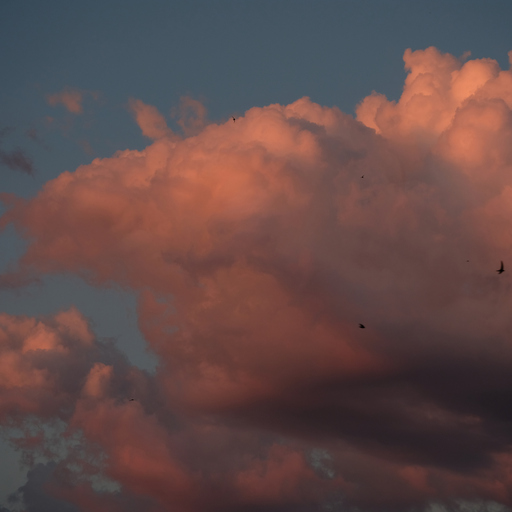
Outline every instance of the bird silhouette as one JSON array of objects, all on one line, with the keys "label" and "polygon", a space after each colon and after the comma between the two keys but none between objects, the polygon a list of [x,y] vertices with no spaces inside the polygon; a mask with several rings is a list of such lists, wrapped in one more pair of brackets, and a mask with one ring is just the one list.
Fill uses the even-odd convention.
[{"label": "bird silhouette", "polygon": [[502,260],[501,263],[500,270],[499,268],[496,272],[499,274],[503,273],[504,271],[504,265]]},{"label": "bird silhouette", "polygon": [[363,329],[366,327],[361,323],[359,323],[359,328]]},{"label": "bird silhouette", "polygon": [[135,399],[134,398],[130,398],[129,401],[132,402],[130,401],[135,401]]},{"label": "bird silhouette", "polygon": [[234,116],[232,116],[232,117],[233,122],[237,121],[236,120]]},{"label": "bird silhouette", "polygon": [[364,175],[362,175],[361,178],[364,178]]}]

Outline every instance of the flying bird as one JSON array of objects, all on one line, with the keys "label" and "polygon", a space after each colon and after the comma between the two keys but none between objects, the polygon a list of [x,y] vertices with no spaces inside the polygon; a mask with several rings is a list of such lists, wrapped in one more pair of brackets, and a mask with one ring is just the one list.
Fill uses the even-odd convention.
[{"label": "flying bird", "polygon": [[499,268],[496,272],[499,274],[503,273],[504,271],[504,265],[502,260],[501,263],[500,270]]},{"label": "flying bird", "polygon": [[359,323],[359,328],[363,329],[366,327],[361,323]]},{"label": "flying bird", "polygon": [[232,116],[232,117],[233,122],[237,121],[236,120],[234,116]]},{"label": "flying bird", "polygon": [[129,401],[132,402],[130,401],[135,401],[135,399],[134,398],[130,398]]},{"label": "flying bird", "polygon": [[362,175],[361,178],[364,178],[364,175]]}]

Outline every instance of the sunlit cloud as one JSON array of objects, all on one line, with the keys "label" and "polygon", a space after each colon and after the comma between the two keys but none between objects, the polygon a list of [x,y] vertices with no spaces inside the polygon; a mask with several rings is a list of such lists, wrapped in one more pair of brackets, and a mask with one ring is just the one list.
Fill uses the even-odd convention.
[{"label": "sunlit cloud", "polygon": [[85,91],[80,89],[69,87],[65,87],[62,91],[55,93],[46,95],[46,100],[49,105],[54,107],[60,104],[64,106],[68,112],[78,115],[83,113],[83,101],[86,96],[90,96],[94,99],[98,99],[99,95],[96,91]]},{"label": "sunlit cloud", "polygon": [[[4,196],[7,210],[0,225],[13,224],[29,246],[16,267],[17,276],[72,272],[100,287],[116,283],[137,293],[139,328],[160,362],[154,376],[130,366],[117,352],[98,343],[86,320],[74,309],[47,319],[1,316],[0,362],[5,368],[0,387],[0,413],[5,422],[33,414],[45,421],[59,417],[70,435],[80,433],[84,449],[61,459],[59,469],[79,464],[80,473],[54,485],[55,495],[85,510],[121,506],[120,496],[147,501],[148,510],[212,511],[229,510],[315,510],[344,506],[381,510],[450,505],[455,500],[512,505],[510,407],[512,383],[510,251],[512,247],[512,74],[490,59],[463,60],[430,48],[403,54],[407,76],[401,98],[396,103],[375,92],[361,101],[354,117],[303,98],[291,104],[251,108],[234,122],[208,123],[203,105],[189,99],[182,102],[184,139],[174,134],[156,108],[133,99],[129,106],[143,134],[154,141],[142,151],[125,150],[56,177],[30,201]],[[118,483],[120,494],[96,492],[90,481],[96,474]],[[85,452],[102,456],[87,466]],[[496,273],[503,260],[505,273]]]},{"label": "sunlit cloud", "polygon": [[180,99],[180,104],[178,108],[172,110],[171,115],[175,118],[177,118],[177,123],[180,127],[186,136],[196,135],[204,128],[207,123],[207,110],[203,103],[195,99],[188,96],[185,96]]},{"label": "sunlit cloud", "polygon": [[137,99],[132,98],[129,102],[129,107],[135,117],[137,123],[141,130],[143,135],[151,139],[157,140],[158,139],[172,136],[172,130],[168,127],[164,117],[154,106],[148,105]]}]

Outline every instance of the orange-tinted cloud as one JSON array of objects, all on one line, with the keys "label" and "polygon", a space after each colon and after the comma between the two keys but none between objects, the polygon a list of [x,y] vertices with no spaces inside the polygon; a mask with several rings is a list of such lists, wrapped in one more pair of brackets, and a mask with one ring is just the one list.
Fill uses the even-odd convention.
[{"label": "orange-tinted cloud", "polygon": [[54,106],[61,104],[70,112],[74,114],[83,114],[83,107],[82,105],[84,97],[84,92],[78,89],[67,87],[61,91],[57,93],[47,95],[46,98],[49,105]]},{"label": "orange-tinted cloud", "polygon": [[[495,273],[512,248],[509,220],[512,213],[512,74],[489,59],[463,61],[432,48],[404,54],[407,76],[402,97],[396,103],[374,93],[359,104],[356,119],[303,98],[291,104],[252,108],[233,123],[183,126],[193,135],[183,139],[174,136],[155,108],[133,99],[130,105],[144,134],[155,141],[142,151],[123,151],[60,175],[30,200],[5,198],[7,209],[0,223],[12,223],[30,244],[19,262],[19,276],[72,271],[100,286],[115,282],[137,292],[139,327],[161,363],[154,379],[109,358],[91,357],[71,402],[68,424],[105,453],[104,474],[159,510],[244,510],[251,506],[276,510],[319,510],[323,504],[396,509],[458,499],[491,500],[511,506],[509,404],[512,397],[512,350],[510,346],[512,295],[508,273]],[[57,388],[26,356],[34,345],[58,358],[65,355],[57,334],[28,320],[23,340],[7,359],[15,362],[19,388],[32,381],[55,394]],[[93,489],[77,485],[69,497],[84,507],[96,507]],[[120,399],[127,389],[140,393],[135,403]],[[26,411],[44,414],[27,398]]]},{"label": "orange-tinted cloud", "polygon": [[185,96],[180,99],[180,104],[178,109],[174,109],[172,113],[173,117],[178,117],[177,123],[181,128],[184,134],[188,136],[197,134],[204,128],[207,123],[207,110],[203,103],[188,96]]},{"label": "orange-tinted cloud", "polygon": [[154,106],[148,105],[137,99],[130,99],[129,106],[144,136],[156,140],[161,138],[170,137],[173,135],[172,130],[168,127],[164,117],[158,111]]},{"label": "orange-tinted cloud", "polygon": [[0,314],[0,419],[4,424],[10,421],[17,421],[27,415],[35,415],[44,418],[59,417],[64,409],[68,408],[76,401],[77,383],[86,375],[88,361],[79,359],[94,351],[92,334],[85,320],[75,308],[47,320],[40,320],[24,317],[15,317],[4,314]]},{"label": "orange-tinted cloud", "polygon": [[375,93],[363,100],[357,109],[357,118],[367,126],[371,127],[388,139],[403,137],[422,137],[422,143],[434,142],[442,132],[449,131],[456,114],[464,111],[465,104],[472,99],[476,101],[486,101],[493,100],[502,101],[510,108],[512,104],[512,93],[510,92],[511,76],[510,70],[502,71],[495,60],[489,59],[470,60],[465,63],[449,54],[443,54],[433,47],[423,50],[412,51],[408,48],[404,55],[405,68],[408,72],[402,96],[398,102],[390,102],[383,95]]}]

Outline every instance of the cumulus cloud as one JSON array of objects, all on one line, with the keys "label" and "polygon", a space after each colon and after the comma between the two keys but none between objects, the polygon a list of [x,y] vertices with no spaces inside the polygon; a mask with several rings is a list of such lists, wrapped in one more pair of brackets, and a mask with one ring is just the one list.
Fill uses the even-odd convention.
[{"label": "cumulus cloud", "polygon": [[56,465],[55,463],[44,464],[40,463],[28,472],[28,480],[26,484],[19,488],[16,494],[10,498],[12,502],[21,501],[28,512],[78,512],[77,508],[70,504],[56,499],[46,493],[44,487],[51,481]]},{"label": "cumulus cloud", "polygon": [[[19,489],[12,502],[21,501],[30,511],[59,510],[157,510],[229,510],[257,503],[301,502],[298,496],[310,499],[319,492],[314,488],[300,488],[301,481],[308,486],[316,477],[301,453],[277,442],[275,438],[240,429],[235,432],[210,420],[192,422],[169,407],[167,397],[148,374],[128,365],[113,346],[104,346],[96,341],[86,320],[75,308],[47,318],[36,319],[2,314],[0,318],[0,423],[17,429],[11,440],[22,451],[52,459],[46,464],[38,463],[29,471],[27,484]],[[34,462],[34,456],[30,455],[24,459]]]},{"label": "cumulus cloud", "polygon": [[[303,98],[291,104],[252,108],[234,122],[193,127],[194,136],[176,138],[155,108],[133,99],[130,106],[144,134],[155,141],[142,151],[124,151],[60,175],[30,200],[10,198],[0,224],[12,223],[30,244],[18,267],[29,275],[75,272],[99,286],[115,282],[137,292],[139,327],[160,362],[154,379],[113,358],[95,357],[80,369],[80,384],[63,387],[70,375],[44,371],[41,361],[74,358],[96,342],[76,310],[49,323],[5,317],[5,359],[16,372],[3,377],[14,391],[0,399],[5,414],[57,416],[104,454],[102,471],[126,493],[149,501],[156,510],[319,510],[340,505],[382,510],[466,502],[512,504],[510,408],[512,397],[512,351],[510,347],[512,287],[508,273],[495,273],[512,249],[512,74],[490,59],[461,60],[432,48],[403,54],[408,78],[398,103],[374,92],[357,106],[357,119]],[[66,492],[67,500],[92,511],[105,497],[77,480]],[[133,403],[119,399],[128,388],[139,394]],[[69,324],[76,331],[62,338]]]}]

